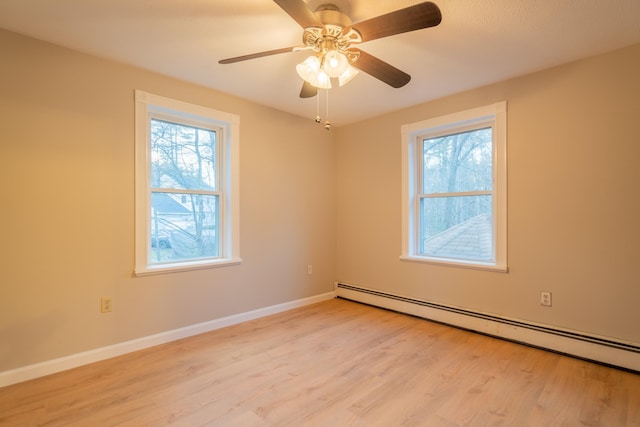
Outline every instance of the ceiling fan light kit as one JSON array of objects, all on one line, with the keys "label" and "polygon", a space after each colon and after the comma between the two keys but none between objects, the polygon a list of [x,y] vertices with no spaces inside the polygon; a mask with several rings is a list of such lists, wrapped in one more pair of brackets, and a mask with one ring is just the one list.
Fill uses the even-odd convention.
[{"label": "ceiling fan light kit", "polygon": [[[369,19],[355,24],[333,4],[322,4],[314,11],[302,0],[273,0],[304,29],[302,40],[303,46],[278,49],[221,60],[218,63],[227,64],[272,55],[303,50],[310,50],[314,53],[296,66],[296,72],[304,80],[300,98],[308,98],[318,95],[317,89],[332,89],[331,79],[337,79],[340,87],[346,84],[362,71],[395,88],[403,87],[411,80],[410,75],[375,57],[353,46],[364,42],[438,25],[441,21],[441,12],[433,2],[424,2]],[[330,126],[328,119],[324,127],[329,130]]]},{"label": "ceiling fan light kit", "polygon": [[332,87],[331,82],[331,78],[338,79],[339,86],[343,86],[352,79],[359,73],[349,62],[346,56],[338,51],[332,50],[321,56],[310,56],[296,66],[296,71],[301,78],[316,88],[325,89],[329,89]]}]

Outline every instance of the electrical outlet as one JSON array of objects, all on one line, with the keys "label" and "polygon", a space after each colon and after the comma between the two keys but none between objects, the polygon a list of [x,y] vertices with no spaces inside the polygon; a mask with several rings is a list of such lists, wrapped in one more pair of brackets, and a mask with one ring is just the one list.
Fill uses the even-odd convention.
[{"label": "electrical outlet", "polygon": [[312,275],[313,273],[313,267],[312,265],[308,265],[307,268],[307,273],[308,275]]},{"label": "electrical outlet", "polygon": [[112,311],[112,298],[110,297],[102,297],[101,300],[101,313],[113,312]]},{"label": "electrical outlet", "polygon": [[551,292],[542,291],[540,294],[540,305],[550,307],[552,306],[552,296]]}]

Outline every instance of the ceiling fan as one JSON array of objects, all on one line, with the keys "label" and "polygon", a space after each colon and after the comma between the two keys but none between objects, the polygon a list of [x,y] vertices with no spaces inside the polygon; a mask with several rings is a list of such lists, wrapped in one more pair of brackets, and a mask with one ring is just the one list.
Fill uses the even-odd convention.
[{"label": "ceiling fan", "polygon": [[331,88],[331,78],[338,79],[341,86],[350,80],[360,70],[395,88],[399,88],[407,84],[412,76],[354,46],[361,43],[394,35],[435,26],[441,22],[441,12],[433,2],[425,2],[366,20],[355,24],[334,4],[322,4],[313,11],[303,0],[273,0],[303,28],[303,46],[287,47],[220,60],[219,64],[228,64],[273,55],[309,49],[313,54],[295,68],[304,81],[299,97],[306,98],[316,96],[318,88]]}]

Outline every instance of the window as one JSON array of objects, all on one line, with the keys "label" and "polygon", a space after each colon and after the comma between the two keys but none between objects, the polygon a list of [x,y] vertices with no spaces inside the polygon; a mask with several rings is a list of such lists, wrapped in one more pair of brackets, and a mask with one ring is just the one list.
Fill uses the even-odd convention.
[{"label": "window", "polygon": [[458,266],[506,271],[506,101],[492,105],[402,126],[403,160],[403,260],[437,263]]},{"label": "window", "polygon": [[135,274],[139,275],[234,264],[239,264],[238,229],[238,156],[239,120],[238,116],[142,92],[135,91],[136,108],[135,112],[136,224]]}]

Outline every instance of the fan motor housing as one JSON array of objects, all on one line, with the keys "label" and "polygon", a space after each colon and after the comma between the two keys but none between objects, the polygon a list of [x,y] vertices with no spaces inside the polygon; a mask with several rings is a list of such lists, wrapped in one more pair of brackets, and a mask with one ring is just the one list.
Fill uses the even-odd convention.
[{"label": "fan motor housing", "polygon": [[343,14],[337,6],[333,4],[322,4],[316,9],[315,13],[322,22],[326,25],[333,25],[343,27],[348,27],[352,25],[352,23],[350,19],[347,15]]}]

